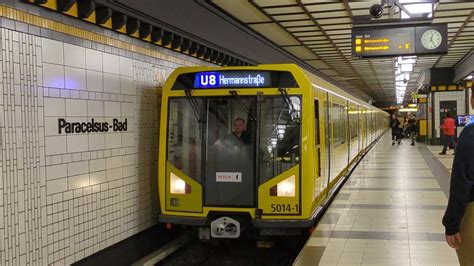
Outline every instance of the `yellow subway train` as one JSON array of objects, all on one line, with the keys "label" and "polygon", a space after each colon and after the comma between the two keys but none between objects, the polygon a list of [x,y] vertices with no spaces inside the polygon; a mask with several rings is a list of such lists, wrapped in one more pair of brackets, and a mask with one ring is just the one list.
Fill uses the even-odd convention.
[{"label": "yellow subway train", "polygon": [[160,210],[159,221],[165,223],[200,227],[201,238],[238,238],[243,231],[256,232],[260,235],[282,235],[311,227],[350,169],[366,151],[388,127],[388,114],[350,95],[331,83],[292,64],[274,64],[238,67],[185,67],[176,69],[169,77],[163,87],[160,126],[158,179]]}]

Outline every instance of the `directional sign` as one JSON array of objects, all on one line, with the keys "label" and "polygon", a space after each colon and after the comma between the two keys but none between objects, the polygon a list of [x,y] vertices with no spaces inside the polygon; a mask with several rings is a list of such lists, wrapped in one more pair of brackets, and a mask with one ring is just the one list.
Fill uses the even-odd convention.
[{"label": "directional sign", "polygon": [[383,26],[354,28],[352,31],[352,55],[356,57],[388,57],[411,55],[436,54],[446,54],[448,49],[447,40],[447,24],[433,24],[422,26],[384,27]]}]

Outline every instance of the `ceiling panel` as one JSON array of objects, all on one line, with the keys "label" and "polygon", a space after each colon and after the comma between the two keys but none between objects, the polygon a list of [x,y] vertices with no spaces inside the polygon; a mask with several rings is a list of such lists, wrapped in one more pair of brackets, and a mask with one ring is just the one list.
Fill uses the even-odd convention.
[{"label": "ceiling panel", "polygon": [[[353,58],[351,51],[351,32],[353,16],[365,16],[369,14],[368,10],[372,4],[380,3],[380,0],[302,0],[298,1],[290,0],[257,0],[243,1],[215,0],[214,3],[242,22],[294,55],[303,60],[312,67],[321,71],[346,85],[352,92],[370,96],[373,100],[386,101],[395,100],[393,58],[363,59]],[[474,1],[453,2],[452,0],[441,0],[435,6],[433,18],[433,23],[448,23],[448,39],[450,48],[448,54],[437,56],[419,56],[408,84],[407,95],[416,88],[416,79],[424,69],[433,67],[454,66],[463,56],[474,48]],[[389,18],[389,8],[384,8],[383,19]],[[394,17],[401,16],[397,10]],[[251,22],[272,22],[270,23],[253,23]]]}]

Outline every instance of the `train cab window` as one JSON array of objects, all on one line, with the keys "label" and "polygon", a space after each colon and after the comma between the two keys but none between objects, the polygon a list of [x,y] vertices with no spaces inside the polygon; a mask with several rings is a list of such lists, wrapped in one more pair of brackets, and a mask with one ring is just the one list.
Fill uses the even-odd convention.
[{"label": "train cab window", "polygon": [[254,110],[255,98],[250,98],[240,97],[239,99],[231,98],[219,98],[209,99],[207,108],[208,114],[206,133],[207,151],[206,170],[209,176],[214,176],[216,172],[239,172],[253,180],[254,172],[254,167],[255,125]]},{"label": "train cab window", "polygon": [[301,97],[291,96],[288,101],[281,97],[266,97],[264,102],[260,105],[259,130],[259,145],[260,149],[259,168],[259,174],[261,184],[298,164],[300,159],[300,125],[299,120],[301,116]]},{"label": "train cab window", "polygon": [[207,105],[207,116],[205,136],[206,136],[206,151],[205,172],[206,180],[204,181],[205,201],[206,204],[214,205],[253,206],[254,202],[254,195],[248,191],[253,191],[255,184],[255,123],[256,97],[248,97],[240,96],[238,97],[216,97],[208,98]]},{"label": "train cab window", "polygon": [[[169,162],[181,171],[190,177],[198,181],[201,179],[201,149],[202,141],[201,137],[202,121],[198,118],[198,114],[195,109],[192,108],[187,99],[183,98],[171,99],[169,106],[169,120],[168,143],[167,157]],[[204,105],[204,100],[197,98],[196,101],[196,105],[201,109]]]}]

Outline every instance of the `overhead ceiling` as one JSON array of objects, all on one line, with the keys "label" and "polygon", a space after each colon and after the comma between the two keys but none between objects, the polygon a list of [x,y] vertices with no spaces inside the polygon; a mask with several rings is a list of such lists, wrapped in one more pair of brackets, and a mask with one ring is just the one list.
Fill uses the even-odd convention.
[{"label": "overhead ceiling", "polygon": [[[351,30],[354,17],[368,15],[368,10],[372,4],[380,4],[380,0],[353,1],[345,0],[253,0],[247,1],[211,0],[212,3],[253,30],[322,72],[343,84],[356,95],[367,95],[375,101],[394,102],[396,98],[395,89],[393,58],[371,59],[365,59],[353,58],[351,52]],[[418,57],[413,73],[410,77],[405,98],[407,99],[416,88],[416,81],[420,72],[427,68],[452,67],[461,59],[474,48],[474,1],[441,0],[434,6],[433,23],[448,23],[448,43],[449,49],[447,55]],[[389,19],[389,9],[385,8],[384,15],[380,20]]]}]

